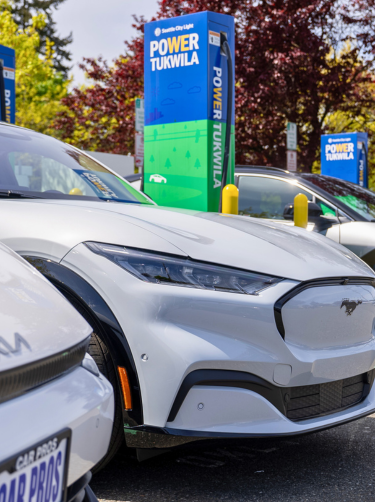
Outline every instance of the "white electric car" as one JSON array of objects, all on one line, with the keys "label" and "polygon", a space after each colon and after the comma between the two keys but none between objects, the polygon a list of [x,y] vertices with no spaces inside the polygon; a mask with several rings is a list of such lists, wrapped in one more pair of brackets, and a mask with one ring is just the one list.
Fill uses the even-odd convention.
[{"label": "white electric car", "polygon": [[90,352],[115,387],[116,413],[112,444],[119,444],[125,430],[126,444],[136,449],[140,459],[152,454],[151,449],[167,448],[201,438],[232,437],[285,436],[316,431],[365,416],[375,411],[374,367],[375,361],[375,273],[349,250],[318,234],[260,219],[157,207],[149,199],[95,160],[76,149],[46,136],[9,125],[0,125],[0,239],[24,257],[47,277],[92,325],[95,334]]},{"label": "white electric car", "polygon": [[94,361],[86,354],[92,329],[59,292],[32,267],[15,253],[1,244],[0,249],[0,428],[0,501],[5,502],[80,502],[84,499],[89,502],[95,502],[96,498],[88,486],[91,476],[90,470],[104,457],[108,448],[112,428],[114,408],[113,391],[109,382],[100,374]]}]

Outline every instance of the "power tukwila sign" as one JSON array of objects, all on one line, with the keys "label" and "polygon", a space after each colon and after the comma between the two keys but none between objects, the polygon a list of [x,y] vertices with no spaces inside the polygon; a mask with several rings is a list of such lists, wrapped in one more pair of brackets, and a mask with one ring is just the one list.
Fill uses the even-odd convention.
[{"label": "power tukwila sign", "polygon": [[354,133],[345,133],[326,135],[321,135],[321,174],[330,176],[353,182],[367,188],[367,165],[368,137],[367,133],[356,132]]},{"label": "power tukwila sign", "polygon": [[[217,212],[219,204],[226,131],[228,88],[227,58],[221,49],[221,38],[226,36],[234,61],[234,17],[211,12],[202,12],[163,20],[146,23],[144,34],[145,119],[144,136],[144,190],[157,203],[167,206]],[[234,113],[232,113],[230,157],[228,171],[228,182],[234,182]],[[234,111],[234,96],[232,96],[232,107]]]}]

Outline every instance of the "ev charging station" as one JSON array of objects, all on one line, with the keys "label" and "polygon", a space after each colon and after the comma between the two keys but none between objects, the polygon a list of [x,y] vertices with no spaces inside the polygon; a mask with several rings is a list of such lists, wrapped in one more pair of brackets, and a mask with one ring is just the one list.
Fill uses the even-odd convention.
[{"label": "ev charging station", "polygon": [[367,153],[368,151],[368,137],[367,133],[356,132],[354,133],[346,133],[323,135],[321,137],[321,174],[330,176],[353,182],[367,189],[368,183]]},{"label": "ev charging station", "polygon": [[0,45],[0,120],[15,124],[15,52],[13,49]]},{"label": "ev charging station", "polygon": [[218,212],[221,190],[228,183],[233,183],[234,173],[234,17],[211,12],[202,12],[174,18],[146,23],[144,34],[144,87],[145,109],[143,186],[145,191],[155,202],[166,206]]}]

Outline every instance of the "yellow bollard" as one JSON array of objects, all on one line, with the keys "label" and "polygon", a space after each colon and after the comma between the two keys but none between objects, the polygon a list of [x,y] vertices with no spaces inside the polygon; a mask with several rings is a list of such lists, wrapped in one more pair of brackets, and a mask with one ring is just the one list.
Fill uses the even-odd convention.
[{"label": "yellow bollard", "polygon": [[239,190],[234,184],[229,184],[224,187],[222,195],[222,213],[231,214],[238,214],[238,206]]},{"label": "yellow bollard", "polygon": [[306,229],[308,224],[308,200],[305,194],[299,193],[301,194],[296,195],[294,199],[294,225]]},{"label": "yellow bollard", "polygon": [[78,188],[74,188],[70,190],[69,195],[83,195],[82,191]]}]

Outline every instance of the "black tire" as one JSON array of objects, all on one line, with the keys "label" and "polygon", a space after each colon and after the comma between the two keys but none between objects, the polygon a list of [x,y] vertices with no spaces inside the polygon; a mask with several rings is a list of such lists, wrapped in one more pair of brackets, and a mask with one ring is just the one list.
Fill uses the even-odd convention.
[{"label": "black tire", "polygon": [[112,385],[114,390],[115,405],[114,422],[109,447],[107,453],[102,459],[92,470],[94,474],[106,466],[111,460],[117,452],[124,442],[124,436],[121,395],[120,397],[115,366],[107,346],[105,344],[97,335],[94,330],[91,338],[88,352],[94,359],[100,371],[109,381]]}]

